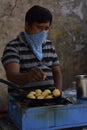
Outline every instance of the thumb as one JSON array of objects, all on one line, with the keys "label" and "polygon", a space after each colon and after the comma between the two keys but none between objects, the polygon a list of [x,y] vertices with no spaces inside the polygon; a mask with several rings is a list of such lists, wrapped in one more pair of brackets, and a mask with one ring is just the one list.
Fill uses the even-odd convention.
[{"label": "thumb", "polygon": [[47,73],[45,72],[43,72],[43,80],[45,80],[47,76]]}]

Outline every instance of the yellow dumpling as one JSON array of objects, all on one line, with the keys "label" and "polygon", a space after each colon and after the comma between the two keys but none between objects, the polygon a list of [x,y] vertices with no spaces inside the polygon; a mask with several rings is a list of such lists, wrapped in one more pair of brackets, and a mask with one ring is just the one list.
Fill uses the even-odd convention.
[{"label": "yellow dumpling", "polygon": [[51,95],[49,95],[45,98],[48,99],[52,99],[54,97]]},{"label": "yellow dumpling", "polygon": [[41,95],[36,98],[38,99],[44,99],[44,97],[45,96]]},{"label": "yellow dumpling", "polygon": [[41,96],[42,92],[42,90],[41,89],[37,89],[35,90],[36,96],[36,97]]},{"label": "yellow dumpling", "polygon": [[48,96],[50,93],[51,95],[51,91],[48,89],[47,89],[43,91],[42,94],[44,98]]},{"label": "yellow dumpling", "polygon": [[31,94],[35,95],[36,93],[34,91],[30,91],[29,94]]},{"label": "yellow dumpling", "polygon": [[57,97],[60,96],[60,90],[58,89],[54,89],[53,92],[53,96]]},{"label": "yellow dumpling", "polygon": [[45,88],[44,93],[48,94],[51,94],[51,90],[47,89],[46,90]]},{"label": "yellow dumpling", "polygon": [[35,92],[37,94],[41,94],[42,92],[42,90],[40,89],[36,89]]},{"label": "yellow dumpling", "polygon": [[32,93],[28,93],[30,94],[27,94],[27,98],[35,99],[36,98]]}]

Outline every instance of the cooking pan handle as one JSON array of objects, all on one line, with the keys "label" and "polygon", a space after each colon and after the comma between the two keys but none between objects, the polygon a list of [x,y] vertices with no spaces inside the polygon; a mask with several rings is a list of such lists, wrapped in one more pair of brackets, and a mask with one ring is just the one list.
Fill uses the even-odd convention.
[{"label": "cooking pan handle", "polygon": [[0,82],[5,84],[8,85],[8,88],[11,89],[19,90],[20,88],[21,87],[16,84],[10,81],[2,79],[3,78],[0,78]]}]

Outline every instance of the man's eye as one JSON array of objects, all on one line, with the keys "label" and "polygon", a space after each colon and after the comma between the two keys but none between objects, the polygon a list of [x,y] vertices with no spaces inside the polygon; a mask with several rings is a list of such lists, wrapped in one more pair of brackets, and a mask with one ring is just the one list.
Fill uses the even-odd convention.
[{"label": "man's eye", "polygon": [[38,29],[43,30],[49,30],[49,27],[38,27]]},{"label": "man's eye", "polygon": [[38,25],[38,29],[42,29],[41,30],[44,28],[39,26]]},{"label": "man's eye", "polygon": [[45,30],[49,30],[49,27],[46,27]]}]

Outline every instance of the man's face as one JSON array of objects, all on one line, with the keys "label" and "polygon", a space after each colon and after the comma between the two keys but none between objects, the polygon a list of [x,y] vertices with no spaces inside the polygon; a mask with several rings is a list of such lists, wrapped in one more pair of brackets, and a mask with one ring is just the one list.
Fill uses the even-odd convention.
[{"label": "man's face", "polygon": [[31,25],[30,26],[27,22],[26,26],[27,24],[26,29],[28,34],[33,34],[43,31],[47,31],[48,32],[49,31],[50,23],[49,22],[43,23],[39,23],[35,22]]}]

